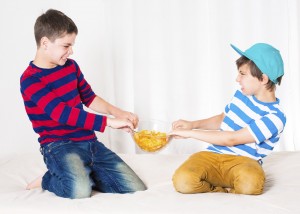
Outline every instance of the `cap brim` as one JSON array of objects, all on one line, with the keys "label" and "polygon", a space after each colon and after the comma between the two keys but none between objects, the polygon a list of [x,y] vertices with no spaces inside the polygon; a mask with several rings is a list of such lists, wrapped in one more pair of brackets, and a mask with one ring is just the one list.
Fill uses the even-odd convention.
[{"label": "cap brim", "polygon": [[244,52],[239,49],[235,46],[231,44],[230,44],[233,49],[239,54],[245,56],[246,56]]}]

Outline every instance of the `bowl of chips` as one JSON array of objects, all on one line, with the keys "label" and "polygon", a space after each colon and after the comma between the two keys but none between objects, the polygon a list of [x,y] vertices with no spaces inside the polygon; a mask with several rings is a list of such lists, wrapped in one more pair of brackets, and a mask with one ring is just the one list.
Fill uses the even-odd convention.
[{"label": "bowl of chips", "polygon": [[154,152],[158,151],[163,148],[168,144],[170,140],[168,136],[167,137],[167,133],[170,129],[170,128],[166,122],[155,120],[151,120],[147,121],[140,121],[136,130],[133,132],[132,137],[137,146],[142,150],[148,152]]}]

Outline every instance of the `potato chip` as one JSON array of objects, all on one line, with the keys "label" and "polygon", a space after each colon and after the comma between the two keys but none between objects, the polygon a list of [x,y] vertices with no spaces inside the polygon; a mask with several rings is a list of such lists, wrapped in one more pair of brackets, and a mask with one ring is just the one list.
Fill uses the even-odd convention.
[{"label": "potato chip", "polygon": [[134,133],[134,139],[138,146],[143,150],[149,152],[154,152],[164,147],[167,143],[167,137],[166,133],[163,132],[146,130],[142,130],[139,132]]}]

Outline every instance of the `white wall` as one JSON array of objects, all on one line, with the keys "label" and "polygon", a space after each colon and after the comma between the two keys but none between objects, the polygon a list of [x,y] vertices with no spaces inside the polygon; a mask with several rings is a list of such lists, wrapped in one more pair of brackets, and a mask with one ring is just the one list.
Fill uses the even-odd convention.
[{"label": "white wall", "polygon": [[[238,56],[229,46],[230,42],[244,50],[256,42],[268,42],[279,48],[284,58],[286,72],[282,85],[277,91],[289,119],[278,150],[289,150],[300,149],[300,133],[297,127],[299,119],[300,96],[299,55],[299,3],[295,0],[254,0],[250,1],[236,0],[74,0],[43,0],[12,0],[0,2],[0,50],[1,74],[0,94],[1,98],[0,113],[1,154],[7,154],[34,151],[38,151],[37,135],[33,131],[24,109],[19,89],[19,77],[34,57],[36,49],[33,32],[33,27],[36,17],[51,7],[62,11],[73,19],[79,28],[79,32],[72,58],[76,59],[95,92],[112,103],[124,109],[137,112],[141,118],[154,118],[170,122],[179,118],[198,119],[220,113],[231,97],[236,86],[234,81],[236,73],[234,61]],[[125,133],[108,130],[103,134],[98,136],[104,143],[115,151],[125,153],[135,153],[135,148],[129,136]],[[188,147],[186,142],[176,141],[169,147],[169,152],[192,152],[200,148],[198,142],[191,141]]]}]

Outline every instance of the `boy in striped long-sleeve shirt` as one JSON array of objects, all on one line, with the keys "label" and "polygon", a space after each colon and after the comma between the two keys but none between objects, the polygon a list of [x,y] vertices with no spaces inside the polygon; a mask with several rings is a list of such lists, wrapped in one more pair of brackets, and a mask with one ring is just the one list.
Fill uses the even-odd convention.
[{"label": "boy in striped long-sleeve shirt", "polygon": [[262,193],[265,181],[265,175],[261,166],[263,158],[271,152],[278,141],[286,123],[286,118],[279,104],[279,100],[275,95],[276,84],[280,84],[284,72],[282,59],[278,50],[268,44],[262,43],[257,43],[244,52],[232,45],[233,49],[238,52],[241,56],[236,62],[238,70],[238,75],[236,80],[240,85],[242,89],[236,91],[232,100],[225,108],[225,112],[207,119],[192,121],[178,120],[173,123],[173,131],[168,134],[178,138],[192,138],[211,143],[206,150],[193,155],[177,169],[173,177],[173,183],[176,190],[182,193],[225,192],[256,195]]},{"label": "boy in striped long-sleeve shirt", "polygon": [[[22,75],[20,80],[22,96],[25,104],[25,108],[34,130],[39,136],[40,149],[48,170],[43,176],[36,179],[33,183],[29,184],[27,188],[30,189],[41,185],[43,189],[50,191],[61,197],[70,198],[82,198],[89,197],[93,189],[103,192],[120,193],[128,193],[147,189],[145,185],[127,164],[118,156],[97,140],[94,131],[104,132],[106,127],[117,129],[122,129],[129,132],[136,127],[138,120],[137,115],[117,108],[96,95],[84,77],[77,63],[73,60],[68,58],[73,52],[73,48],[78,31],[74,22],[62,12],[51,9],[38,17],[34,27],[37,50],[35,58],[29,65]],[[83,108],[83,104],[96,112],[114,116],[110,117],[87,112]]]}]

